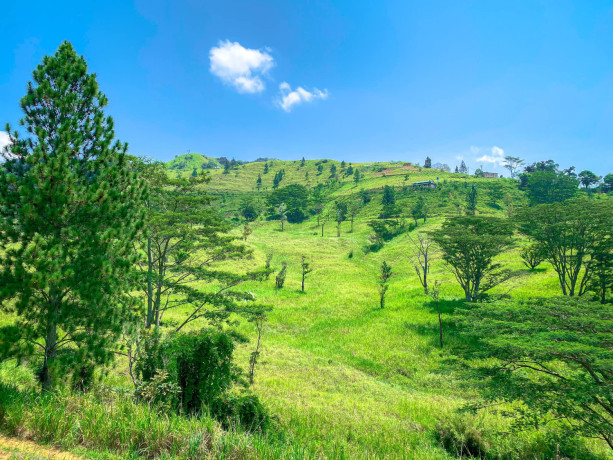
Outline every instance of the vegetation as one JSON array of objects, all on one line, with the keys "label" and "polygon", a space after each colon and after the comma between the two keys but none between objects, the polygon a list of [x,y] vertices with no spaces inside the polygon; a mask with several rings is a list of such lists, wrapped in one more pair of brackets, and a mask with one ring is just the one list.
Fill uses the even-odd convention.
[{"label": "vegetation", "polygon": [[[440,163],[421,168],[402,162],[355,163],[320,160],[242,162],[219,157],[219,167],[172,167],[181,157],[168,164],[127,156],[124,144],[112,143],[112,122],[100,112],[106,102],[81,58],[66,44],[39,67],[24,102],[26,139],[13,135],[0,172],[0,433],[82,452],[93,458],[370,458],[613,459],[611,414],[613,245],[610,181],[582,183],[572,167],[562,170],[551,160],[526,165],[516,156],[505,159],[511,178],[499,179],[471,175],[463,161],[453,173]],[[92,103],[79,105],[87,115],[81,123],[72,123],[75,97]],[[50,113],[47,102],[71,116],[35,123]],[[83,91],[68,91],[60,78],[83,79]],[[50,354],[49,325],[55,325],[58,354]],[[59,287],[68,293],[61,303],[45,302]],[[50,143],[47,126],[63,131]],[[46,74],[54,84],[37,83]]]}]

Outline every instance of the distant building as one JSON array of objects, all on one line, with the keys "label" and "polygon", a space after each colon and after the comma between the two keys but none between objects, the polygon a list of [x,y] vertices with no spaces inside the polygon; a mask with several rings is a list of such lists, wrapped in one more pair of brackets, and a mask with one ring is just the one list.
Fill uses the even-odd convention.
[{"label": "distant building", "polygon": [[430,180],[431,181],[426,181],[416,182],[412,184],[413,188],[436,188],[436,184],[435,182]]},{"label": "distant building", "polygon": [[482,177],[487,178],[498,178],[498,173],[490,172],[483,172],[482,175]]}]

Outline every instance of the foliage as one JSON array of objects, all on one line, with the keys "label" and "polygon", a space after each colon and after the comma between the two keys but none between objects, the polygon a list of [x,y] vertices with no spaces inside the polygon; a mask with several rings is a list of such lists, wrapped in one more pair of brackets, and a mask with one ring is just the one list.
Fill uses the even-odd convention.
[{"label": "foliage", "polygon": [[[250,257],[251,253],[239,240],[238,236],[226,234],[231,228],[211,205],[211,197],[201,188],[210,179],[205,176],[183,179],[171,179],[161,169],[159,164],[145,161],[136,165],[140,174],[148,180],[150,192],[146,205],[146,237],[141,240],[139,248],[145,256],[139,263],[139,285],[145,297],[146,307],[143,324],[145,328],[160,325],[165,313],[178,308],[190,308],[186,319],[178,326],[177,331],[196,319],[204,318],[213,323],[226,322],[231,312],[241,312],[245,303],[255,300],[249,293],[236,291],[235,287],[247,281],[262,278],[266,270],[258,269],[237,274],[220,268],[221,264],[228,261],[239,261]],[[202,290],[202,285],[214,284],[217,288],[213,291]]]},{"label": "foliage", "polygon": [[541,204],[547,204],[564,201],[575,197],[578,191],[578,187],[579,181],[576,179],[563,173],[549,170],[539,170],[529,173],[524,173],[520,176],[527,190],[527,195],[532,205]]},{"label": "foliage", "polygon": [[394,220],[376,219],[378,220],[371,220],[367,225],[375,232],[369,238],[371,250],[375,251],[381,248],[385,242],[390,240],[404,231],[404,227]]},{"label": "foliage", "polygon": [[287,263],[283,261],[281,270],[278,273],[275,280],[275,292],[279,289],[283,288],[285,282],[287,271]]},{"label": "foliage", "polygon": [[521,302],[509,301],[472,305],[463,310],[462,328],[464,333],[479,340],[474,349],[475,357],[488,359],[476,371],[485,378],[485,400],[492,403],[521,401],[522,404],[507,405],[504,411],[516,418],[516,426],[520,429],[555,420],[564,424],[567,433],[603,439],[613,450],[613,351],[610,346],[613,341],[613,313],[609,307],[568,298],[550,298]]},{"label": "foliage", "polygon": [[521,251],[520,256],[525,266],[532,270],[536,269],[544,260],[544,254],[543,250],[539,246],[535,244],[531,244],[524,247]]},{"label": "foliage", "polygon": [[392,267],[385,262],[387,261],[383,261],[380,267],[378,283],[378,287],[380,298],[380,308],[383,309],[385,305],[385,296],[387,291],[389,287],[388,283],[392,275]]},{"label": "foliage", "polygon": [[584,170],[579,173],[578,176],[580,183],[587,189],[594,185],[596,185],[600,182],[601,177],[588,170]]},{"label": "foliage", "polygon": [[433,240],[426,234],[417,233],[416,239],[409,237],[410,242],[411,260],[413,266],[426,295],[429,293],[428,289],[428,274],[429,274],[432,261],[437,257],[438,251],[434,244]]},{"label": "foliage", "polygon": [[432,237],[441,249],[443,259],[447,264],[464,291],[466,300],[471,301],[480,299],[481,295],[495,286],[509,279],[512,274],[507,270],[501,270],[501,265],[493,259],[511,245],[512,229],[508,222],[500,218],[485,216],[456,216],[445,221],[441,229],[432,232]]},{"label": "foliage", "polygon": [[591,255],[599,242],[610,239],[613,226],[613,203],[609,200],[596,200],[580,199],[563,203],[545,204],[522,210],[519,214],[522,232],[534,240],[537,249],[542,252],[544,258],[552,264],[557,274],[563,294],[571,296],[584,294],[589,280],[592,274],[593,259]]},{"label": "foliage", "polygon": [[524,163],[524,161],[518,157],[510,156],[505,156],[505,161],[503,165],[507,170],[508,168],[511,178],[513,179],[517,178],[519,170]]},{"label": "foliage", "polygon": [[420,195],[416,204],[411,210],[411,214],[415,222],[416,226],[418,219],[422,219],[425,224],[428,214],[428,208],[427,204],[423,195]]},{"label": "foliage", "polygon": [[279,207],[283,202],[286,206],[287,221],[291,223],[301,223],[306,217],[306,211],[309,200],[309,191],[305,186],[298,184],[293,184],[273,191],[268,197],[267,201],[269,208],[269,215],[273,216],[278,215],[277,211]]},{"label": "foliage", "polygon": [[474,215],[476,211],[477,205],[477,196],[478,196],[476,187],[473,184],[468,190],[466,196],[466,207],[467,213]]},{"label": "foliage", "polygon": [[[138,205],[144,198],[145,187],[130,170],[126,153],[127,145],[114,141],[113,120],[103,114],[108,101],[100,91],[94,74],[89,74],[85,59],[77,55],[70,43],[64,42],[53,56],[46,56],[33,72],[33,80],[20,104],[25,116],[22,122],[30,136],[22,139],[7,126],[11,142],[11,153],[1,154],[6,159],[0,178],[0,299],[3,307],[18,315],[19,336],[10,338],[23,345],[19,351],[25,355],[42,354],[41,381],[44,388],[52,388],[58,376],[75,362],[108,363],[112,357],[108,347],[117,339],[123,322],[132,320],[134,303],[128,294],[132,287],[130,272],[136,256],[131,243],[142,227],[142,214]],[[14,302],[10,308],[6,302],[10,299]]]},{"label": "foliage", "polygon": [[306,256],[302,256],[301,259],[302,280],[301,285],[301,289],[303,293],[305,290],[305,279],[307,275],[313,271],[312,267],[310,265],[306,260]]}]

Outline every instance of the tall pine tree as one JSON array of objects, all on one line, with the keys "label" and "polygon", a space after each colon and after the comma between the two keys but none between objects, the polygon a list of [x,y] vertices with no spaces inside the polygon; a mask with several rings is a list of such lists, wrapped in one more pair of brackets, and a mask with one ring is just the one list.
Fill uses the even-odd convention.
[{"label": "tall pine tree", "polygon": [[144,185],[129,167],[126,155],[127,145],[114,140],[113,120],[102,112],[108,100],[100,91],[94,74],[89,74],[85,59],[76,53],[70,43],[64,41],[53,56],[46,56],[33,72],[33,79],[20,103],[25,116],[20,122],[28,133],[23,139],[7,125],[11,143],[10,150],[3,153],[4,169],[0,174],[0,306],[17,315],[17,325],[0,329],[0,350],[19,356],[38,356],[40,360],[40,380],[44,389],[52,389],[65,371],[107,363],[112,357],[110,347],[120,332],[122,324],[132,312],[133,304],[127,294],[131,288],[130,273],[136,255],[132,243],[142,225],[140,204],[145,197]]}]

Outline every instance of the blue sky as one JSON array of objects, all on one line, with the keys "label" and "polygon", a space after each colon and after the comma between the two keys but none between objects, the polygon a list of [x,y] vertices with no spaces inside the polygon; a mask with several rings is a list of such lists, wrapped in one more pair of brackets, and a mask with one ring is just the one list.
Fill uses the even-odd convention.
[{"label": "blue sky", "polygon": [[115,118],[117,137],[129,142],[131,153],[167,160],[188,151],[248,160],[263,156],[285,159],[328,158],[357,162],[391,160],[422,162],[428,154],[434,162],[446,162],[453,168],[462,157],[473,169],[482,165],[486,170],[501,171],[501,155],[516,155],[531,161],[553,158],[564,167],[571,165],[603,174],[613,171],[613,3],[593,0],[572,2],[382,1],[164,1],[155,0],[88,2],[22,0],[2,5],[0,42],[0,121],[15,124],[21,115],[18,104],[33,69],[45,54],[52,54],[64,38],[71,41],[79,53],[84,55],[110,101],[108,113]]}]

